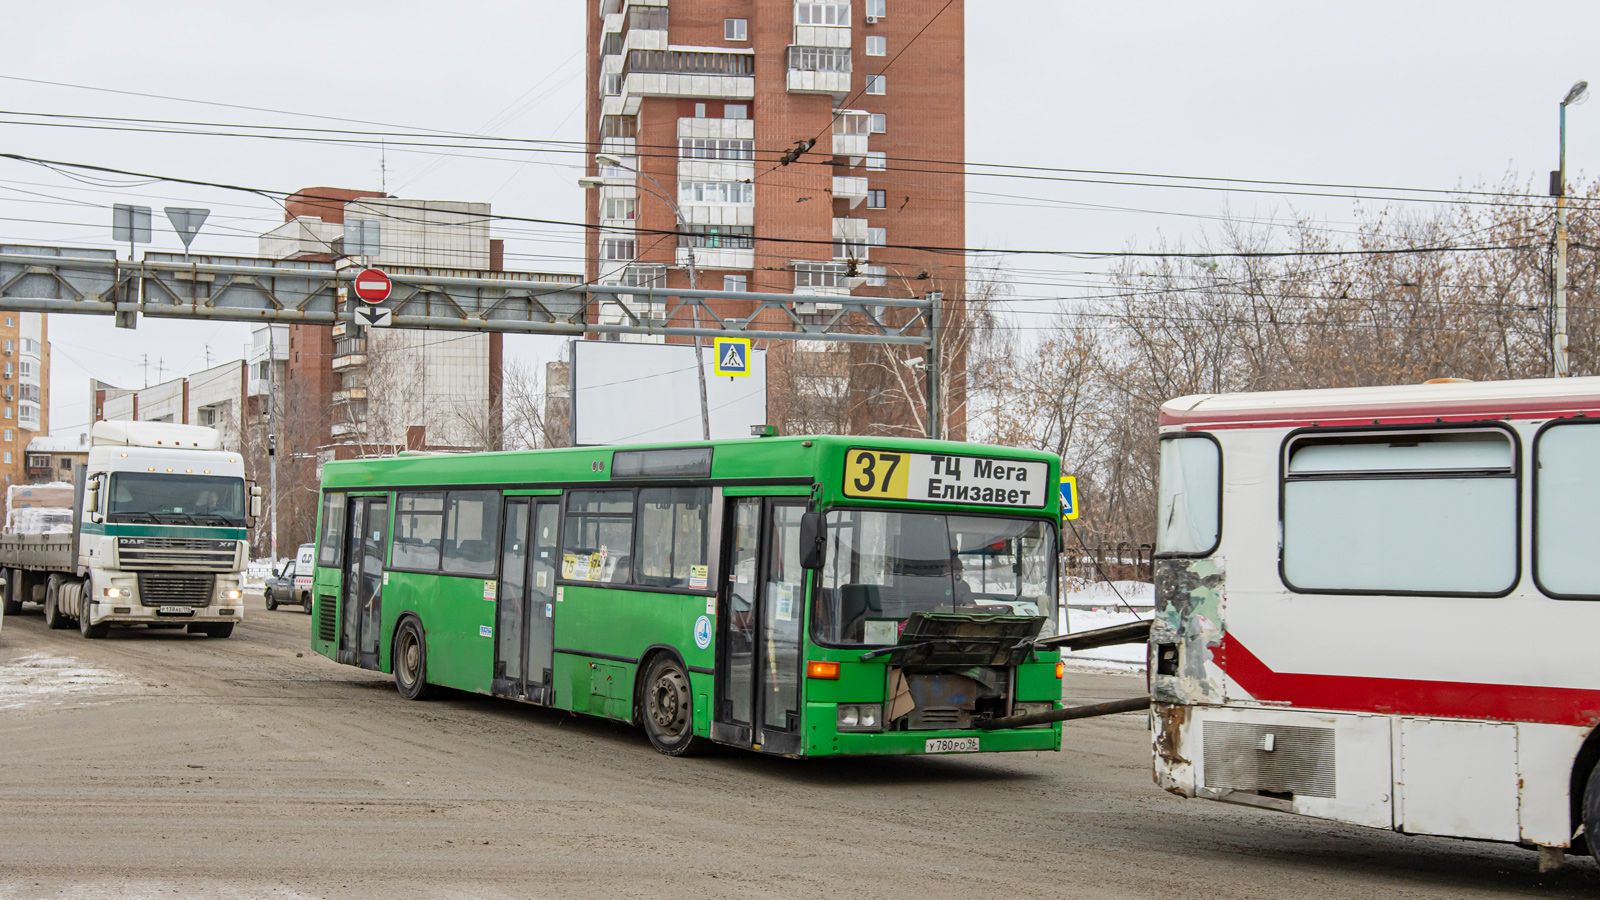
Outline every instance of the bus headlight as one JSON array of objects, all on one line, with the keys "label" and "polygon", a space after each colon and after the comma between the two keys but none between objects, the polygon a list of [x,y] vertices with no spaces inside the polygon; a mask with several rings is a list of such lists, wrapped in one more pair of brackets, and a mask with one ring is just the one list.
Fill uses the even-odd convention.
[{"label": "bus headlight", "polygon": [[849,704],[839,706],[837,716],[837,731],[881,731],[881,704]]}]

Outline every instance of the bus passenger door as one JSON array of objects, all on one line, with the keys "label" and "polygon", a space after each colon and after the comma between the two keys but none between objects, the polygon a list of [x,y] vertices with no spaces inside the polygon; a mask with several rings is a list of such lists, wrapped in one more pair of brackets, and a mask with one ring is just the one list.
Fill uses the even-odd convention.
[{"label": "bus passenger door", "polygon": [[732,501],[727,574],[720,596],[718,622],[719,652],[713,737],[717,740],[774,752],[798,752],[799,746],[800,627],[803,620],[804,571],[799,564],[799,521],[805,509],[803,502],[774,499],[743,498]]},{"label": "bus passenger door", "polygon": [[383,497],[352,497],[349,502],[346,552],[345,556],[343,618],[338,661],[374,670],[379,669],[379,647],[381,636],[381,596],[388,516],[388,500]]},{"label": "bus passenger door", "polygon": [[525,663],[528,699],[537,703],[552,704],[553,634],[554,591],[559,498],[537,501],[534,506],[527,584]]},{"label": "bus passenger door", "polygon": [[523,638],[527,600],[527,563],[529,541],[530,501],[526,498],[507,498],[505,502],[502,534],[501,573],[496,593],[495,656],[491,690],[494,694],[518,698],[523,695]]}]

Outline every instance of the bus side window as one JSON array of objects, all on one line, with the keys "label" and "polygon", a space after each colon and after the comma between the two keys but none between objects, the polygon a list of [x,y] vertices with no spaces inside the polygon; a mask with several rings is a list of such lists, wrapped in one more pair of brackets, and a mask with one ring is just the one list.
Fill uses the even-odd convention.
[{"label": "bus side window", "polygon": [[1534,573],[1539,589],[1552,596],[1568,599],[1600,599],[1600,573],[1593,564],[1594,547],[1600,546],[1600,519],[1595,515],[1600,506],[1600,478],[1596,474],[1594,461],[1600,457],[1600,428],[1594,423],[1565,422],[1545,427],[1536,439],[1534,473]]},{"label": "bus side window", "polygon": [[1181,435],[1173,437],[1164,436],[1160,442],[1157,539],[1158,555],[1206,557],[1214,552],[1220,540],[1222,467],[1221,453],[1218,443],[1208,435]]},{"label": "bus side window", "polygon": [[331,567],[340,565],[345,523],[346,495],[340,492],[328,492],[323,495],[321,507],[321,523],[318,541],[318,565]]}]

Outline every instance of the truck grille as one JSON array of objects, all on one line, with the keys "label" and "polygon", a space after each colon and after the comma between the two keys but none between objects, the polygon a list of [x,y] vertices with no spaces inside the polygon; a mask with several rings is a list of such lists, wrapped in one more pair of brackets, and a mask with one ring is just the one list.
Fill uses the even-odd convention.
[{"label": "truck grille", "polygon": [[120,569],[132,570],[234,571],[236,566],[237,541],[229,540],[146,537],[118,537],[118,557]]},{"label": "truck grille", "polygon": [[140,600],[143,606],[183,605],[190,606],[205,606],[209,604],[214,592],[215,576],[211,574],[193,573],[140,573],[138,577]]}]

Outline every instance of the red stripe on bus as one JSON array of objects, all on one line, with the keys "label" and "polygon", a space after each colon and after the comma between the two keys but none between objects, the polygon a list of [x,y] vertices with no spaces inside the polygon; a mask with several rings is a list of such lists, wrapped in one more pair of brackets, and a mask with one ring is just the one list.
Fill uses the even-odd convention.
[{"label": "red stripe on bus", "polygon": [[1214,656],[1218,665],[1255,700],[1285,702],[1295,707],[1406,715],[1589,726],[1600,722],[1600,691],[1554,687],[1274,672],[1231,634],[1226,633]]}]

